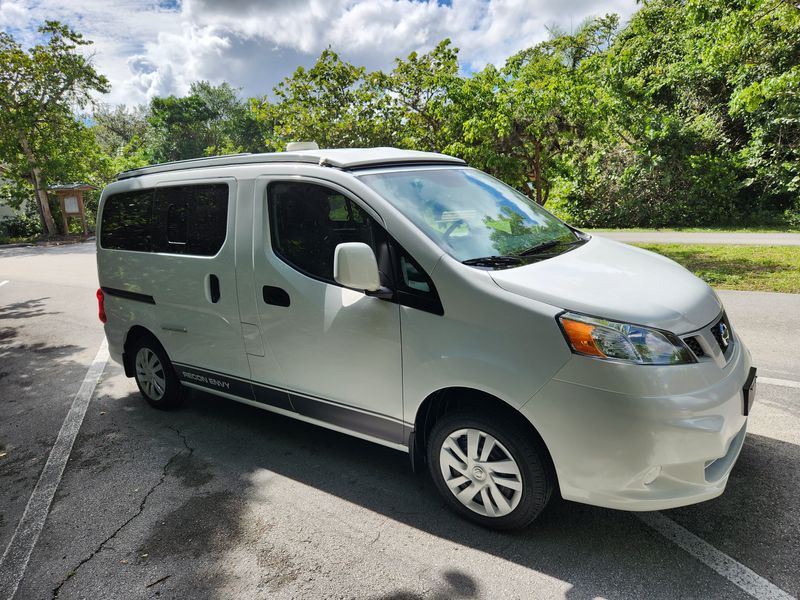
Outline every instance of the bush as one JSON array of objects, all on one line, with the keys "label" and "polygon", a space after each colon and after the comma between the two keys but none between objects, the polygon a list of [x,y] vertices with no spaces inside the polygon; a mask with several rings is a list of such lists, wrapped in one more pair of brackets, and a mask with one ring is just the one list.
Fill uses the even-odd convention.
[{"label": "bush", "polygon": [[784,222],[791,228],[796,229],[800,229],[800,199],[798,199],[792,208],[788,209],[784,212]]},{"label": "bush", "polygon": [[3,231],[9,238],[28,238],[38,236],[41,232],[41,224],[38,215],[23,214],[4,217],[0,222],[0,231]]}]

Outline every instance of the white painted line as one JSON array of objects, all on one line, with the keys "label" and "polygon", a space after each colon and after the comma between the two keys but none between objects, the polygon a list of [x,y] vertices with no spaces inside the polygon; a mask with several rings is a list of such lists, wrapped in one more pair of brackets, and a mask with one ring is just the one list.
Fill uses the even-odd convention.
[{"label": "white painted line", "polygon": [[10,280],[2,280],[4,281],[0,281],[0,287],[10,282],[8,281]]},{"label": "white painted line", "polygon": [[796,388],[800,389],[800,382],[791,380],[763,377],[759,376],[757,379],[757,383],[761,384],[762,383],[779,386],[785,387]]},{"label": "white painted line", "polygon": [[43,527],[54,496],[95,388],[102,374],[109,357],[106,339],[104,340],[77,393],[26,507],[23,515],[0,561],[0,600],[11,600],[15,594],[22,579],[29,560]]},{"label": "white painted line", "polygon": [[786,592],[760,576],[753,571],[722,552],[659,512],[636,513],[642,521],[747,593],[758,600],[798,600]]}]

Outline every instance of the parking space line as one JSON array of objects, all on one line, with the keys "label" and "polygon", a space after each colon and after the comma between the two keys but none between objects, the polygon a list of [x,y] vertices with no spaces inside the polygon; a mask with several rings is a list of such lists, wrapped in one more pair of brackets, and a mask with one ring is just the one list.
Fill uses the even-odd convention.
[{"label": "parking space line", "polygon": [[753,597],[759,600],[796,600],[794,597],[711,545],[686,529],[671,519],[658,512],[644,512],[636,514],[642,521],[738,587]]},{"label": "parking space line", "polygon": [[796,388],[800,389],[800,382],[791,380],[763,377],[759,376],[757,380],[759,384],[762,383],[779,386],[785,387]]},{"label": "parking space line", "polygon": [[2,280],[4,281],[0,281],[0,287],[1,287],[6,284],[9,283],[9,280]]},{"label": "parking space line", "polygon": [[11,600],[16,592],[22,579],[29,560],[43,527],[55,493],[58,487],[74,443],[95,388],[102,374],[109,357],[106,339],[104,339],[75,397],[44,467],[28,502],[22,517],[0,561],[0,600]]}]

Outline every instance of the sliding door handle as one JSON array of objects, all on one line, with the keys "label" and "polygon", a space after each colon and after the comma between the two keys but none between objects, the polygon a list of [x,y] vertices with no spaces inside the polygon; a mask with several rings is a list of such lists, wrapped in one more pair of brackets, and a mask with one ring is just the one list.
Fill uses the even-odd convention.
[{"label": "sliding door handle", "polygon": [[219,300],[221,295],[219,278],[215,274],[210,274],[208,278],[208,285],[209,297],[212,303],[217,303]]}]

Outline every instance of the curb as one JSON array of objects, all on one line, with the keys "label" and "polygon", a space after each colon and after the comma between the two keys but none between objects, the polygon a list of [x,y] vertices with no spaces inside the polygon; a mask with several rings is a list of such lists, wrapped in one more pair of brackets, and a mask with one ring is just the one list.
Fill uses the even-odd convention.
[{"label": "curb", "polygon": [[70,245],[96,241],[96,236],[90,236],[86,238],[66,240],[47,240],[36,242],[26,242],[7,244],[0,244],[0,250],[7,249],[25,247],[49,247]]}]

